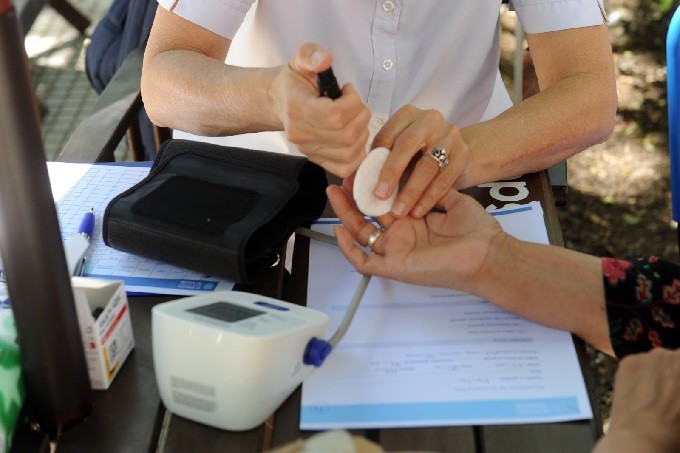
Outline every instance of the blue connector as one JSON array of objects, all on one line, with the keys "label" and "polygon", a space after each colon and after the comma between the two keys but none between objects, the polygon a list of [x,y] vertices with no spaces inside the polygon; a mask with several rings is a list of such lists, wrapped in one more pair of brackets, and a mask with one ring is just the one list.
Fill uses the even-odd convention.
[{"label": "blue connector", "polygon": [[312,365],[316,367],[320,367],[332,350],[332,346],[327,341],[313,337],[308,343],[305,349],[303,357],[303,363],[306,365]]}]

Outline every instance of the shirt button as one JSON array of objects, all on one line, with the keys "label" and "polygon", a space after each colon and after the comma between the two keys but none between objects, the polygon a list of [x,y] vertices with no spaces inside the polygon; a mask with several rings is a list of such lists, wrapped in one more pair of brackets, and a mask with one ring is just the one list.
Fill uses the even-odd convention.
[{"label": "shirt button", "polygon": [[382,119],[378,118],[374,118],[372,121],[372,125],[374,129],[379,129],[384,123]]},{"label": "shirt button", "polygon": [[384,12],[389,12],[393,11],[394,7],[394,3],[392,1],[388,0],[383,3],[382,8]]},{"label": "shirt button", "polygon": [[385,59],[382,63],[382,66],[384,70],[388,71],[392,69],[393,67],[393,61],[389,59]]}]

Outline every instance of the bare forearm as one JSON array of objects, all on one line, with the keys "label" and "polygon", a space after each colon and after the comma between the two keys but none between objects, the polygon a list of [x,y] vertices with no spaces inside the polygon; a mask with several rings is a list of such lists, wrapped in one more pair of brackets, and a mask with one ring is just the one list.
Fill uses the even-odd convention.
[{"label": "bare forearm", "polygon": [[463,181],[465,187],[484,182],[517,176],[529,172],[544,169],[594,144],[605,140],[613,131],[617,100],[614,65],[606,23],[594,26],[527,35],[528,42],[540,92],[512,107],[495,119],[463,129],[463,136],[471,151],[471,167],[468,178]]},{"label": "bare forearm", "polygon": [[142,93],[146,109],[151,119],[155,124],[201,135],[213,136],[228,135],[282,129],[282,125],[273,111],[269,90],[278,68],[243,68],[226,65],[222,62],[190,50],[168,50],[145,58],[142,82]]},{"label": "bare forearm", "polygon": [[509,311],[543,325],[572,332],[603,352],[613,355],[606,313],[600,259],[595,257],[553,246],[523,242],[504,234],[495,240],[479,276],[473,284],[472,292]]},{"label": "bare forearm", "polygon": [[472,159],[470,169],[462,182],[462,187],[467,187],[481,183],[514,177],[523,174],[544,169],[571,156],[576,153],[608,138],[613,130],[616,97],[608,87],[612,85],[610,81],[593,74],[576,74],[563,79],[541,92],[514,106],[494,119],[462,129],[462,135],[470,150]]}]

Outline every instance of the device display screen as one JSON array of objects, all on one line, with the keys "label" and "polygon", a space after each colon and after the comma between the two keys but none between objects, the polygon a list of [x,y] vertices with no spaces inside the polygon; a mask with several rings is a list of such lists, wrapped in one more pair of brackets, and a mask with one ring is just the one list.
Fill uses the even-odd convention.
[{"label": "device display screen", "polygon": [[189,312],[226,322],[237,322],[242,320],[251,318],[266,312],[263,311],[255,310],[238,305],[226,302],[217,302],[186,310]]}]

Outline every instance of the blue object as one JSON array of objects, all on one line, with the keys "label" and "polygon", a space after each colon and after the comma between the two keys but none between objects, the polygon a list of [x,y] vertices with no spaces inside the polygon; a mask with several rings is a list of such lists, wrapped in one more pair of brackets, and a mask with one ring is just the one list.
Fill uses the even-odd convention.
[{"label": "blue object", "polygon": [[263,301],[258,301],[254,304],[281,311],[289,311],[289,308],[274,304],[269,302]]},{"label": "blue object", "polygon": [[314,337],[309,342],[305,350],[303,357],[303,363],[306,365],[312,365],[316,367],[320,367],[332,350],[332,346],[327,341]]},{"label": "blue object", "polygon": [[[670,23],[666,43],[667,65],[667,94],[669,137],[669,149],[671,172],[672,217],[676,222],[680,221],[680,6],[675,12]],[[678,229],[678,243],[680,247],[680,229]]]},{"label": "blue object", "polygon": [[93,234],[95,222],[94,211],[92,207],[86,213],[81,221],[78,229],[78,233],[84,235],[90,241],[91,241]]}]

